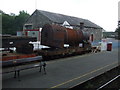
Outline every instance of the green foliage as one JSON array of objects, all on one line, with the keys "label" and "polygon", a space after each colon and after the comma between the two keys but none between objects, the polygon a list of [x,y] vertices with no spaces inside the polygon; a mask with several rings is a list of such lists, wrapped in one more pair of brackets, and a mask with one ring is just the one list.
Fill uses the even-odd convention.
[{"label": "green foliage", "polygon": [[14,33],[13,29],[14,31],[14,18],[16,18],[7,14],[2,14],[2,33],[5,34],[10,34]]},{"label": "green foliage", "polygon": [[118,28],[117,28],[115,32],[119,33],[118,34],[118,37],[117,37],[120,41],[120,27]]},{"label": "green foliage", "polygon": [[10,15],[3,13],[2,16],[2,34],[7,34],[16,35],[16,34],[17,31],[21,31],[23,27],[23,23],[24,24],[26,19],[30,16],[27,12],[23,11],[21,11],[20,10],[19,15],[16,15],[12,13]]},{"label": "green foliage", "polygon": [[0,34],[2,34],[2,14],[0,12]]}]

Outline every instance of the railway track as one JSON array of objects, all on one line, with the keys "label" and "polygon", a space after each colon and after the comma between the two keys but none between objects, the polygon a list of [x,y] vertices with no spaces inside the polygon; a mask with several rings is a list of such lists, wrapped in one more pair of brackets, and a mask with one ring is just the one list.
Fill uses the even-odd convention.
[{"label": "railway track", "polygon": [[87,81],[81,84],[78,84],[70,88],[69,90],[78,89],[86,89],[90,88],[98,90],[102,90],[107,88],[116,89],[114,90],[118,89],[116,90],[120,89],[120,85],[119,82],[120,78],[120,74],[119,69],[120,71],[120,65],[116,67],[106,72],[105,72],[102,74]]},{"label": "railway track", "polygon": [[[105,88],[113,88],[114,87],[114,88],[119,88],[117,87],[120,79],[120,75],[118,75],[103,85],[99,87],[97,90],[100,90]],[[117,85],[117,86],[116,85]],[[120,88],[119,89],[120,89]]]}]

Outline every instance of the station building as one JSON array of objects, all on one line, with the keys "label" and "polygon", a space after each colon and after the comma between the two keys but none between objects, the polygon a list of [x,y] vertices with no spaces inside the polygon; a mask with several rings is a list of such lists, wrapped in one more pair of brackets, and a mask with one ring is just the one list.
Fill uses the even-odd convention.
[{"label": "station building", "polygon": [[24,35],[28,36],[37,37],[37,40],[40,41],[41,37],[41,30],[43,26],[44,25],[48,23],[51,24],[58,24],[66,27],[69,28],[75,29],[75,30],[83,28],[81,29],[89,33],[90,35],[90,40],[93,42],[101,41],[102,37],[102,32],[103,28],[92,22],[86,19],[84,19],[76,17],[65,15],[51,12],[40,10],[35,10],[31,16],[27,19],[23,27],[23,29]]}]

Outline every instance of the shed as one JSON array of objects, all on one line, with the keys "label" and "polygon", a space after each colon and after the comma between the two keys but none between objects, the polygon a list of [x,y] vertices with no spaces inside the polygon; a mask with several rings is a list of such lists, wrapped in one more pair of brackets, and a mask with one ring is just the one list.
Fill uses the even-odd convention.
[{"label": "shed", "polygon": [[[82,30],[86,30],[85,31],[90,33],[93,39],[93,41],[100,41],[102,38],[102,30],[103,28],[92,22],[86,19],[84,19],[76,17],[65,15],[51,12],[40,10],[35,10],[31,16],[27,19],[23,27],[23,31],[27,30],[28,32],[30,28],[30,32],[32,29],[33,31],[37,29],[38,31],[38,29],[43,27],[43,25],[45,25],[47,23],[54,24],[58,24],[63,25],[63,24],[65,21],[69,23],[70,25],[71,26],[75,29],[79,29],[80,27],[80,22],[83,22],[84,24],[84,29]],[[38,35],[36,35],[36,36],[40,36]],[[30,35],[32,35],[31,33]],[[34,35],[35,37],[35,33]]]}]

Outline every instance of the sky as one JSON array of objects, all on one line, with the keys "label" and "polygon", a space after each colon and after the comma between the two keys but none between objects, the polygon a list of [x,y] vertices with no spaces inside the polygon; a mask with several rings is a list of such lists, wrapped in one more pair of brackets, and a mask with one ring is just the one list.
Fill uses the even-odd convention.
[{"label": "sky", "polygon": [[58,13],[66,15],[73,16],[85,19],[87,19],[102,27],[104,30],[109,31],[115,31],[116,27],[117,29],[118,19],[118,4],[119,0],[0,0],[0,10],[8,14],[13,13],[17,15],[20,13],[18,12],[23,10],[26,11],[31,15],[36,9],[41,10],[49,11],[51,12]]}]

